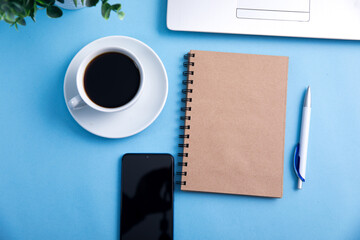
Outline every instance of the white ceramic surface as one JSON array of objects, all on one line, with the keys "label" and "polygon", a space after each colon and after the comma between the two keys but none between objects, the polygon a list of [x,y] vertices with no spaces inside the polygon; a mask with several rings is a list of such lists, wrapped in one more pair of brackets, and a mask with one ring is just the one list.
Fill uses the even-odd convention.
[{"label": "white ceramic surface", "polygon": [[[158,116],[163,108],[166,101],[168,90],[168,83],[166,71],[160,59],[152,49],[143,43],[133,38],[121,36],[112,36],[99,39],[89,44],[79,51],[70,63],[65,76],[64,87],[64,93],[65,101],[72,116],[83,128],[92,133],[99,136],[109,138],[122,138],[130,136],[140,132],[150,125]],[[92,52],[105,47],[119,47],[130,50],[140,60],[144,73],[144,84],[142,93],[137,101],[130,107],[122,111],[110,113],[100,112],[88,106],[74,110],[69,108],[68,101],[75,96],[79,94],[76,87],[76,74],[82,60],[88,56]]]}]

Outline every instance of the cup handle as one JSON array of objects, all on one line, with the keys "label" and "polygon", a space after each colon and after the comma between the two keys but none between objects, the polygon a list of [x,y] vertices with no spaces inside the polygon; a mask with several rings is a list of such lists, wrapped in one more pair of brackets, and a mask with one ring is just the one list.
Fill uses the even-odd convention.
[{"label": "cup handle", "polygon": [[83,108],[86,104],[79,95],[78,95],[74,97],[69,100],[68,103],[69,108],[74,110]]}]

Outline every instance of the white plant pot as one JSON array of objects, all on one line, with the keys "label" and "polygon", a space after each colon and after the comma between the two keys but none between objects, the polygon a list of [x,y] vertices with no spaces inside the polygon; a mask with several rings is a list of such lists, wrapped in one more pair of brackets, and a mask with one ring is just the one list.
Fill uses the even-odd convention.
[{"label": "white plant pot", "polygon": [[56,5],[64,9],[73,10],[81,9],[82,8],[86,7],[85,2],[86,4],[86,0],[84,0],[84,5],[82,5],[81,0],[77,0],[77,8],[75,5],[73,0],[64,0],[64,3],[59,3],[61,2],[56,1]]}]

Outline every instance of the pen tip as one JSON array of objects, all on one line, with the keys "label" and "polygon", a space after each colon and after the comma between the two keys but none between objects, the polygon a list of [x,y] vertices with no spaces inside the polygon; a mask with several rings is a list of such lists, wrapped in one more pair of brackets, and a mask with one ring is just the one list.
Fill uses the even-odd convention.
[{"label": "pen tip", "polygon": [[310,86],[308,86],[304,100],[303,106],[306,107],[311,107],[311,93]]},{"label": "pen tip", "polygon": [[299,178],[298,181],[298,189],[302,189],[302,182]]}]

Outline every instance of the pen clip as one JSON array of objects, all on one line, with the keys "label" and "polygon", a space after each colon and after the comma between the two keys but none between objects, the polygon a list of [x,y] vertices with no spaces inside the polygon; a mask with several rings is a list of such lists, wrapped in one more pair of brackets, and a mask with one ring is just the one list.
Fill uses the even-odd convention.
[{"label": "pen clip", "polygon": [[300,144],[298,143],[295,148],[294,153],[294,159],[293,164],[294,170],[298,178],[303,182],[305,182],[305,180],[301,175],[299,171],[300,158],[299,153],[300,148]]}]

